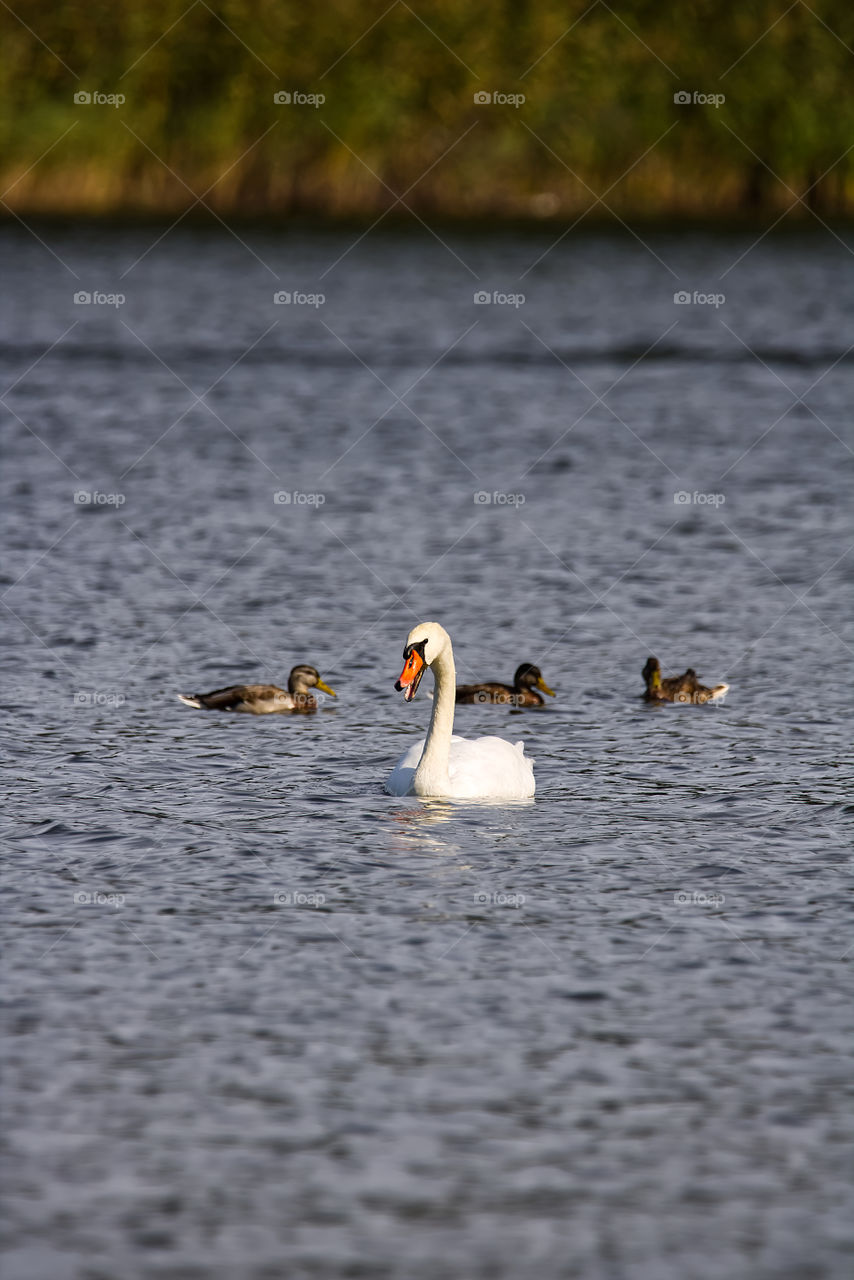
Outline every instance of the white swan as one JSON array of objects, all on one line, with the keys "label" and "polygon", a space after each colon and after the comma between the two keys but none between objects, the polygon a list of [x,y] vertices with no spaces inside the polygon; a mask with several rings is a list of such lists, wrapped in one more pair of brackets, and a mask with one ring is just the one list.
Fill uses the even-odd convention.
[{"label": "white swan", "polygon": [[397,690],[405,690],[405,699],[411,702],[426,668],[433,667],[435,683],[435,694],[427,738],[416,743],[400,758],[386,784],[389,794],[444,798],[521,800],[532,797],[536,791],[532,762],[524,756],[524,745],[492,736],[470,740],[453,734],[456,679],[451,639],[445,629],[435,622],[423,622],[409,633],[404,651],[404,668],[395,686]]}]

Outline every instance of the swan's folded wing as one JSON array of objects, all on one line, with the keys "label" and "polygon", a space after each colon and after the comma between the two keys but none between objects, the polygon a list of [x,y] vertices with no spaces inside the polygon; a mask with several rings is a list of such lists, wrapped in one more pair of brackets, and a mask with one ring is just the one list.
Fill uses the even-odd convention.
[{"label": "swan's folded wing", "polygon": [[456,796],[498,796],[508,799],[532,797],[535,792],[533,761],[524,755],[524,745],[521,741],[514,744],[494,736],[486,736],[471,740],[454,735],[451,740],[449,775]]}]

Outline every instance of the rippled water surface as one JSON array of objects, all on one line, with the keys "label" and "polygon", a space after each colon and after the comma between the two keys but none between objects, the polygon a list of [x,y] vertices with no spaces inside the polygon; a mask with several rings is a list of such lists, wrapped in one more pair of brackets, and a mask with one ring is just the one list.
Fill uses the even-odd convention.
[{"label": "rippled water surface", "polygon": [[[846,949],[851,933],[846,892],[850,533],[843,501],[853,449],[850,254],[828,233],[799,237],[570,235],[544,257],[553,235],[388,234],[211,232],[180,227],[152,246],[160,231],[6,230],[2,329],[4,597],[7,1275],[15,1280],[215,1277],[602,1278],[842,1277],[849,1261]],[[453,635],[460,680],[509,677],[523,659],[538,663],[557,696],[541,713],[461,707],[456,730],[520,738],[536,762],[537,800],[514,808],[391,800],[381,787],[396,757],[425,728],[430,701],[394,694],[405,635],[419,618],[438,618]],[[187,709],[174,696],[246,679],[282,682],[295,662],[311,662],[338,692],[313,718],[231,717]],[[639,673],[648,655],[732,687],[722,707],[645,707]],[[74,304],[75,291],[124,294],[124,305]]]}]

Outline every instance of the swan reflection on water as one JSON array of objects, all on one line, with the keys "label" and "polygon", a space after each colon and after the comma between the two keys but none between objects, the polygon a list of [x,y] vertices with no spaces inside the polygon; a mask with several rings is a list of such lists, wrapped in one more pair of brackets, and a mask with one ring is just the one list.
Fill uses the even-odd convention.
[{"label": "swan reflection on water", "polygon": [[455,816],[456,807],[447,801],[431,799],[390,809],[388,816],[394,828],[391,835],[401,841],[400,848],[409,851],[413,844],[444,854],[457,852],[460,847],[445,839],[438,838],[430,834],[430,828],[444,826]]},{"label": "swan reflection on water", "polygon": [[[533,799],[517,801],[479,800],[462,801],[446,799],[418,798],[415,803],[396,806],[388,811],[388,817],[397,829],[391,831],[391,849],[403,853],[413,853],[413,846],[431,854],[447,857],[462,854],[462,846],[447,837],[451,834],[436,830],[452,822],[463,820],[472,809],[510,810],[529,809],[534,807]],[[497,838],[505,837],[508,833],[509,824],[495,833]],[[468,870],[472,864],[467,860],[461,867]]]}]

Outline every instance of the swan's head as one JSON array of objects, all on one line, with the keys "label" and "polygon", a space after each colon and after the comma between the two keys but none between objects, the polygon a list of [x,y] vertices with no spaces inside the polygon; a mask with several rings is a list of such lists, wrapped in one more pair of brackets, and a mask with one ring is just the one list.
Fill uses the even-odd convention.
[{"label": "swan's head", "polygon": [[657,691],[661,689],[661,678],[660,665],[657,658],[650,656],[647,661],[643,669],[642,674],[648,690],[653,691]]},{"label": "swan's head", "polygon": [[556,696],[553,690],[546,684],[539,668],[531,664],[524,663],[518,667],[514,676],[514,687],[519,688],[540,689],[551,697]]},{"label": "swan's head", "polygon": [[450,645],[450,636],[440,624],[433,622],[419,623],[409,634],[403,651],[404,669],[395,684],[396,691],[404,691],[406,701],[411,701],[427,668],[433,664]]},{"label": "swan's head", "polygon": [[311,688],[316,688],[333,697],[337,697],[336,693],[320,678],[319,674],[315,668],[306,664],[299,664],[291,670],[288,682],[288,689],[290,693],[305,693]]}]

